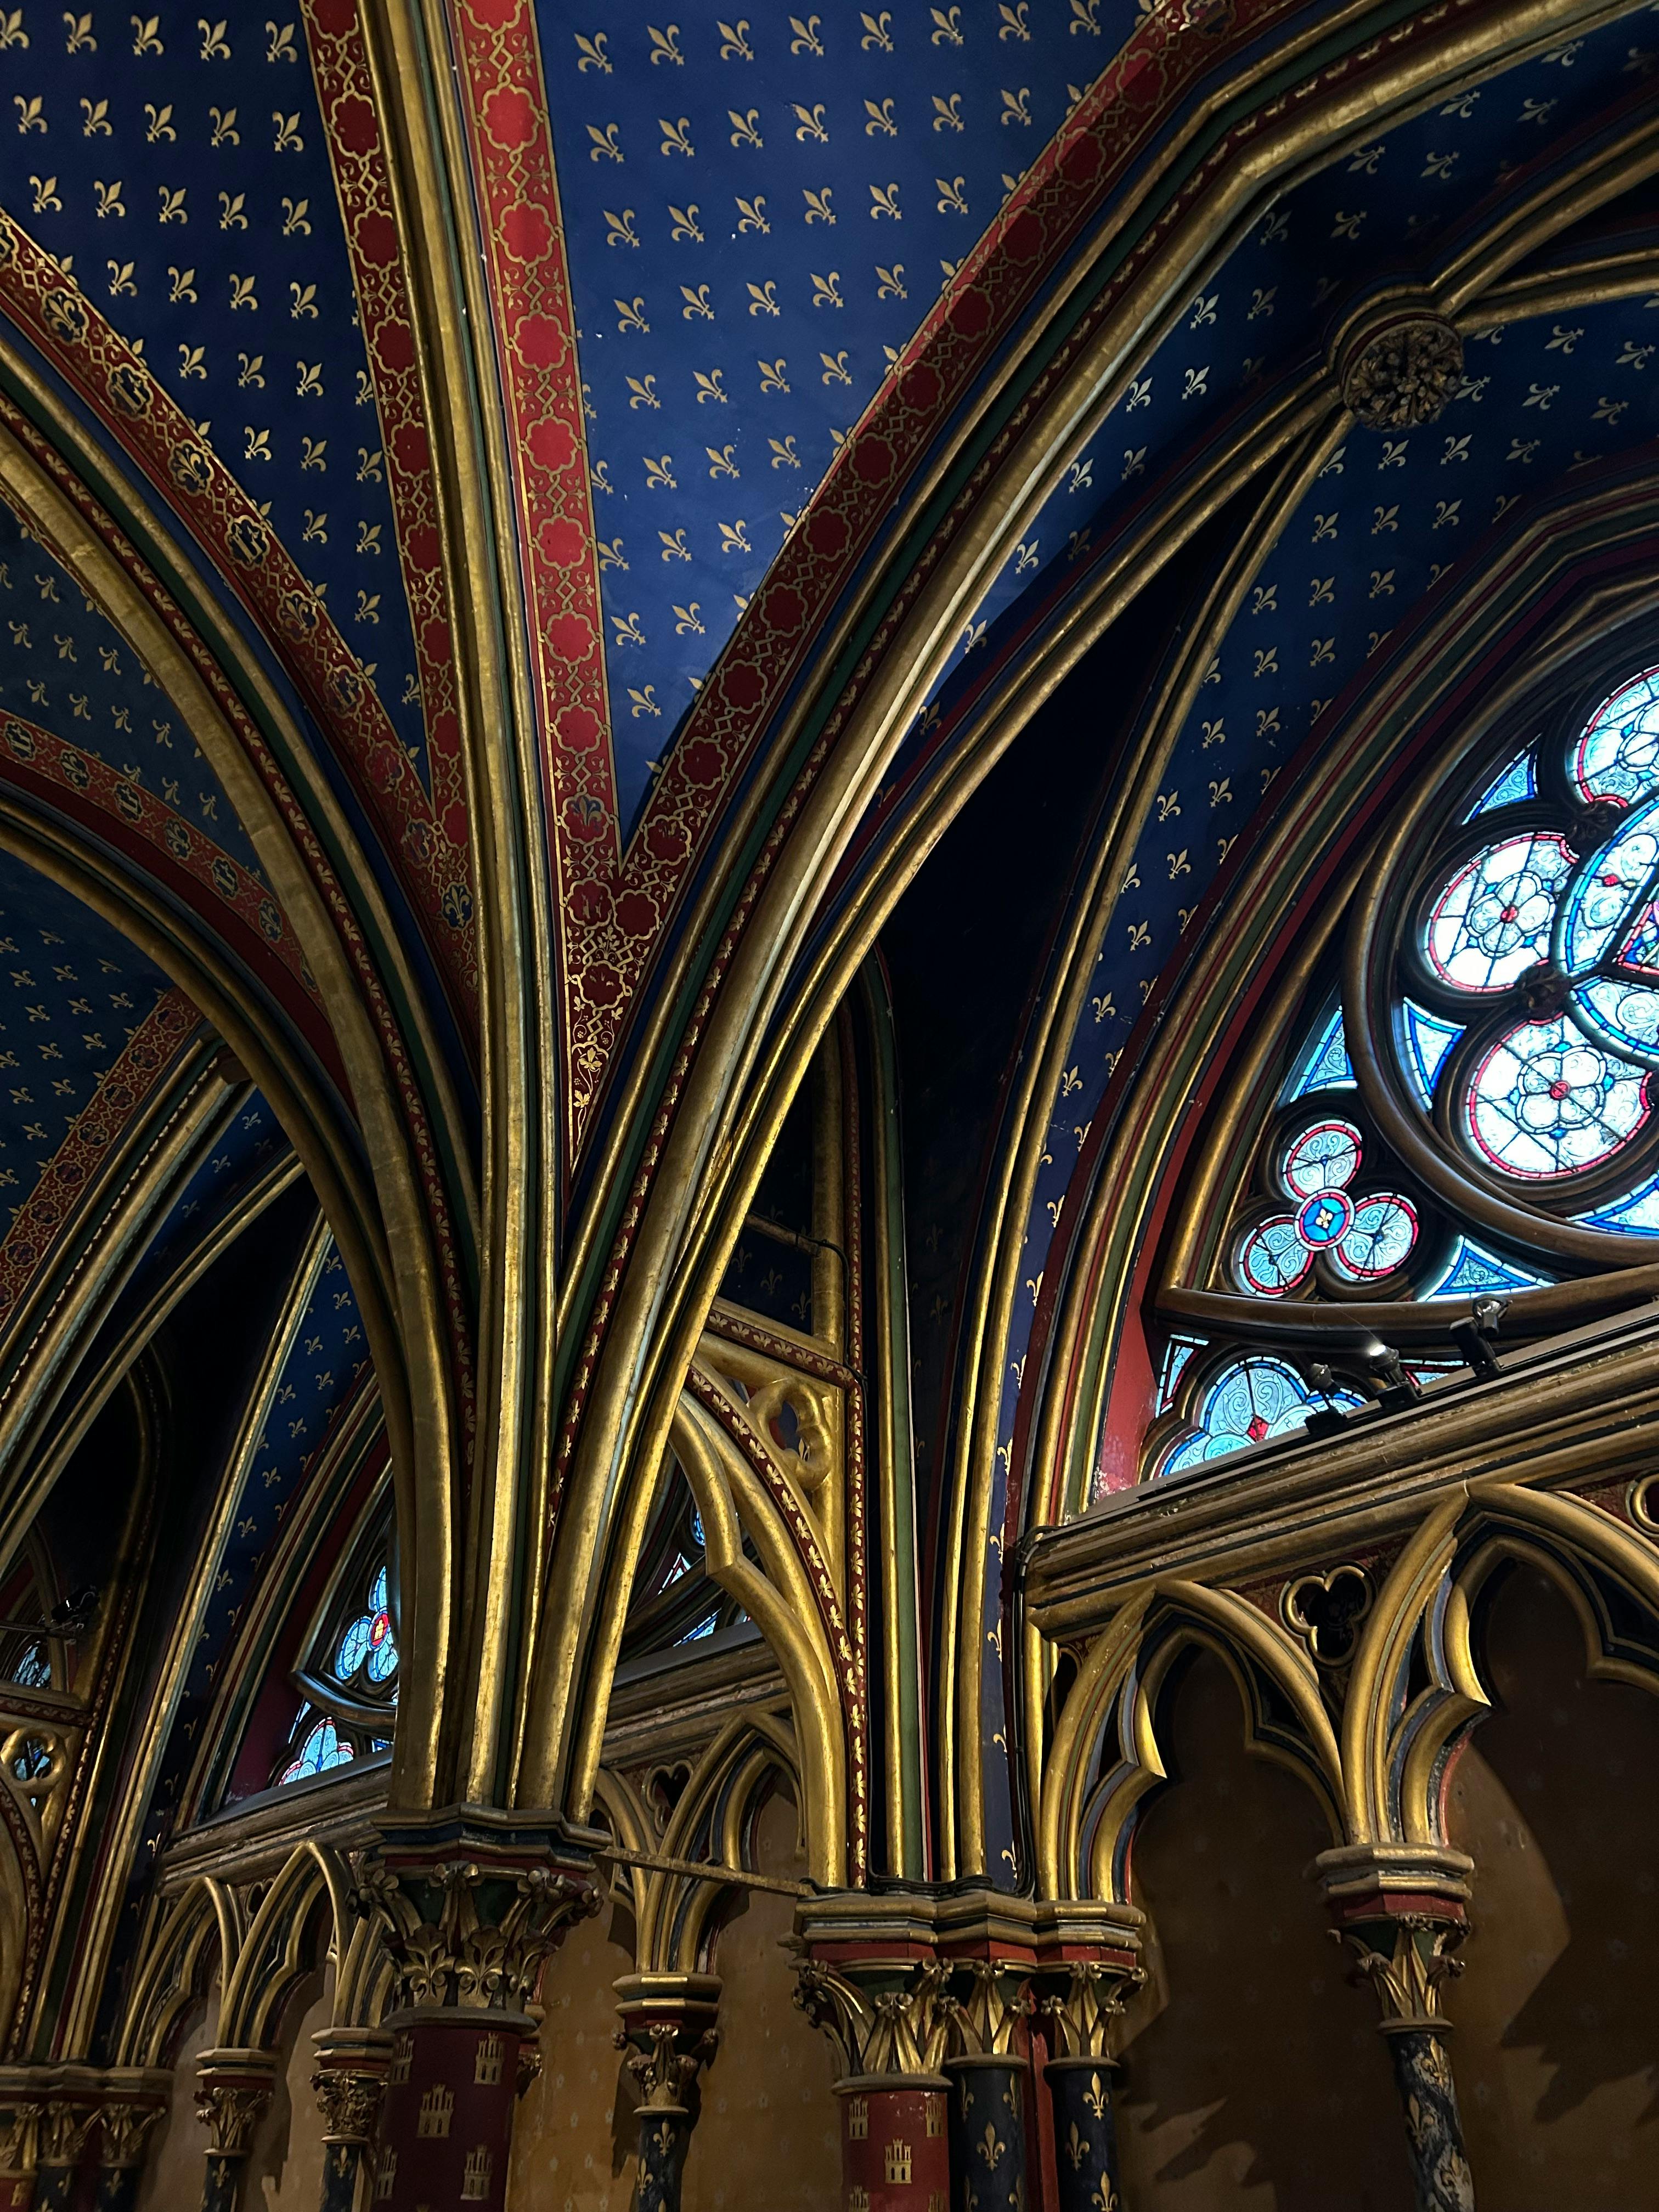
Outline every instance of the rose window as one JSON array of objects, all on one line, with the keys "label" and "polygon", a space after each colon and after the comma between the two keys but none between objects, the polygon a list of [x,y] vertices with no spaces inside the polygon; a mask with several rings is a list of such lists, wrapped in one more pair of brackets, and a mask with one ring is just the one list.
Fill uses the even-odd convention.
[{"label": "rose window", "polygon": [[1279,1297],[1298,1285],[1322,1256],[1342,1283],[1368,1283],[1389,1276],[1405,1264],[1418,1238],[1416,1208],[1404,1194],[1392,1190],[1355,1191],[1364,1152],[1360,1129],[1350,1121],[1333,1116],[1316,1121],[1293,1135],[1278,1157],[1276,1180],[1291,1205],[1266,1217],[1247,1232],[1238,1250],[1237,1266],[1244,1287],[1262,1295]]},{"label": "rose window", "polygon": [[[1428,890],[1414,951],[1406,956],[1425,1007],[1407,1005],[1404,1055],[1421,1102],[1483,1169],[1519,1185],[1559,1187],[1569,1177],[1615,1178],[1627,1158],[1632,1172],[1653,1135],[1654,1071],[1659,1068],[1659,671],[1650,671],[1614,693],[1559,755],[1502,777],[1473,817],[1479,840],[1438,870]],[[1425,1069],[1417,1033],[1424,1022],[1446,1037],[1431,1073]]]}]

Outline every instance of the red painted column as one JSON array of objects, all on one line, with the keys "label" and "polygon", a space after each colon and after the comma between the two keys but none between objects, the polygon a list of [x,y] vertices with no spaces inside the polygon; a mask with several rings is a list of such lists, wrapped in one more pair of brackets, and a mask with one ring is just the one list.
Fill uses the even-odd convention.
[{"label": "red painted column", "polygon": [[386,2021],[392,2042],[370,2192],[371,2205],[403,2212],[500,2212],[504,2208],[520,2044],[534,2034],[535,2022],[525,2013],[415,2007],[393,2015]]},{"label": "red painted column", "polygon": [[951,2180],[947,2125],[949,2083],[943,2075],[855,2075],[836,2084],[836,2094],[842,2106],[844,2184],[848,2212],[950,2212]]}]

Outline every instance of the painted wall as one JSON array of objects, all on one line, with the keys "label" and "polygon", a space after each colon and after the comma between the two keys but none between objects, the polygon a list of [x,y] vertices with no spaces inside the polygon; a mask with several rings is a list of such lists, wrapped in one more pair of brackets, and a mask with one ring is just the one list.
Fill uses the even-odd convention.
[{"label": "painted wall", "polygon": [[[702,2081],[702,2107],[684,2175],[683,2212],[835,2212],[839,2203],[839,2151],[830,2046],[793,2004],[793,1972],[783,1943],[793,1920],[790,1899],[758,1891],[721,1936],[715,1966],[724,1978],[720,2050]],[[612,1924],[603,1916],[576,1929],[553,1960],[544,1983],[544,2071],[519,2106],[507,2195],[514,2212],[628,2212],[635,2182],[632,2087],[611,2040],[617,2021],[612,1983],[635,1968],[632,1950],[612,1940]],[[794,1877],[805,1873],[805,1858],[795,1850],[795,1809],[775,1797],[760,1815],[757,1851],[759,1871]]]},{"label": "painted wall", "polygon": [[208,2138],[193,2107],[197,2056],[216,2045],[219,1994],[216,1986],[211,1990],[205,2011],[185,2028],[177,2050],[169,2108],[151,2135],[137,2201],[137,2212],[176,2212],[200,2203]]},{"label": "painted wall", "polygon": [[1455,1768],[1448,1808],[1450,1838],[1478,1862],[1464,1974],[1449,1997],[1456,2027],[1452,2054],[1479,2199],[1508,2212],[1653,2212],[1659,2205],[1659,2050],[1653,2033],[1652,1978],[1659,1929],[1659,1699],[1630,1686],[1589,1680],[1584,1638],[1565,1600],[1539,1571],[1516,1569],[1496,1597],[1485,1638],[1488,1676],[1502,1701]]},{"label": "painted wall", "polygon": [[1179,1686],[1167,1738],[1175,1783],[1149,1807],[1134,1845],[1135,1893],[1156,1918],[1151,1980],[1131,2013],[1127,2081],[1118,2097],[1125,2201],[1138,2212],[1404,2212],[1413,2201],[1397,2105],[1370,1991],[1349,1987],[1306,1869],[1330,1838],[1312,1795],[1292,1775],[1244,1752],[1241,1700],[1220,1662],[1203,1655]]}]

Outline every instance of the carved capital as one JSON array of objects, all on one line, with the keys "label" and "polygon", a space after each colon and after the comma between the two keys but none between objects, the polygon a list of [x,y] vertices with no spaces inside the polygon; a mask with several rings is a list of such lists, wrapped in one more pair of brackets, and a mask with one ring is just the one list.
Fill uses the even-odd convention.
[{"label": "carved capital", "polygon": [[1057,2057],[1109,2063],[1116,2026],[1128,1996],[1145,1981],[1145,1970],[1131,1958],[1115,1957],[1105,1960],[1073,1960],[1044,1977],[1046,1985],[1039,2002],[1039,2011],[1050,2026],[1051,2039]]},{"label": "carved capital", "polygon": [[719,1977],[696,1973],[655,1973],[623,1976],[615,1983],[621,2022],[614,2039],[641,2090],[643,2106],[654,2110],[683,2111],[699,2070],[711,2062],[719,2045],[717,2021],[721,1984]]},{"label": "carved capital", "polygon": [[1364,427],[1379,432],[1407,429],[1435,420],[1453,396],[1464,373],[1462,340],[1453,325],[1432,310],[1423,307],[1401,309],[1352,331],[1340,354],[1339,373],[1343,402]]},{"label": "carved capital", "polygon": [[958,2056],[1005,2056],[1013,2051],[1020,2025],[1035,2009],[1030,1966],[1022,1961],[974,1958],[956,1960],[953,1969],[954,2001],[951,2010],[954,2049]]},{"label": "carved capital", "polygon": [[166,2108],[161,2101],[118,2098],[104,2103],[100,2116],[101,2128],[100,2163],[106,2168],[125,2170],[139,2167],[144,2160],[146,2140]]},{"label": "carved capital", "polygon": [[599,1892],[585,1874],[574,1869],[514,1857],[501,1863],[474,1857],[395,1863],[376,1853],[361,1865],[353,1900],[360,1915],[377,1921],[398,1976],[395,2006],[526,2013],[533,2003],[545,1962],[572,1922],[598,1910]]},{"label": "carved capital", "polygon": [[310,2080],[324,2118],[324,2141],[327,2143],[367,2146],[375,2134],[385,2085],[384,2074],[367,2074],[340,2067],[318,2069]]},{"label": "carved capital", "polygon": [[272,2097],[277,2063],[275,2055],[259,2050],[223,2047],[205,2051],[198,2056],[198,2086],[193,2097],[200,2119],[209,2130],[210,2154],[226,2158],[244,2158],[251,2148],[253,2134]]},{"label": "carved capital", "polygon": [[14,2176],[32,2173],[35,2171],[38,2140],[43,2106],[39,2101],[7,2096],[0,2100],[0,2175]]},{"label": "carved capital", "polygon": [[957,2012],[947,1987],[951,1970],[948,1963],[880,1959],[832,1966],[807,1954],[797,1960],[795,2002],[837,2046],[843,2078],[894,2076],[939,2077]]},{"label": "carved capital", "polygon": [[1377,1997],[1382,2015],[1380,2025],[1384,2034],[1407,2033],[1445,2033],[1450,2024],[1444,2015],[1442,1992],[1446,1983],[1461,1973],[1464,1962],[1452,1954],[1468,1930],[1462,1923],[1423,1913],[1403,1913],[1388,1924],[1393,1942],[1386,1951],[1374,1943],[1375,1925],[1331,1929],[1334,1940],[1351,1946],[1356,1960],[1352,1978],[1370,1980]]},{"label": "carved capital", "polygon": [[42,2106],[38,2142],[38,2159],[40,2165],[58,2167],[78,2167],[84,2148],[100,2119],[99,2104],[82,2097],[49,2095]]}]

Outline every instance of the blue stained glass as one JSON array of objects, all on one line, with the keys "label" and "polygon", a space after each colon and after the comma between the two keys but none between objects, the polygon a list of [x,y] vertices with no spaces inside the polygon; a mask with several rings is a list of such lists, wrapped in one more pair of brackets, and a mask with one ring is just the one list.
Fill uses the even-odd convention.
[{"label": "blue stained glass", "polygon": [[11,1671],[10,1680],[17,1685],[28,1688],[50,1688],[52,1678],[50,1664],[42,1644],[36,1640],[27,1646],[15,1662]]},{"label": "blue stained glass", "polygon": [[1425,1109],[1431,1105],[1435,1085],[1449,1054],[1464,1034],[1463,1029],[1443,1021],[1408,1000],[1403,1002],[1403,1024],[1407,1045],[1406,1065]]},{"label": "blue stained glass", "polygon": [[387,1610],[388,1589],[387,1571],[383,1565],[377,1573],[368,1595],[368,1610],[372,1614]]},{"label": "blue stained glass", "polygon": [[1602,960],[1632,922],[1659,867],[1659,800],[1653,800],[1636,813],[1581,871],[1560,924],[1559,956],[1568,974],[1580,974]]},{"label": "blue stained glass", "polygon": [[694,1506],[691,1526],[694,1542],[698,1550],[706,1549],[706,1540],[703,1523],[700,1511]]},{"label": "blue stained glass", "polygon": [[1275,1358],[1254,1354],[1236,1362],[1223,1370],[1206,1393],[1199,1417],[1199,1434],[1174,1447],[1165,1457],[1159,1473],[1177,1472],[1297,1431],[1304,1425],[1308,1410],[1319,1404],[1356,1409],[1363,1401],[1351,1393],[1338,1390],[1328,1400],[1311,1389],[1288,1363]]},{"label": "blue stained glass", "polygon": [[1659,1235],[1659,1176],[1656,1176],[1633,1191],[1578,1218],[1589,1224],[1625,1233]]},{"label": "blue stained glass", "polygon": [[278,1787],[352,1762],[354,1753],[351,1746],[339,1738],[333,1721],[321,1717],[307,1733],[295,1757],[279,1777]]},{"label": "blue stained glass", "polygon": [[1587,726],[1572,757],[1571,771],[1582,793],[1589,799],[1612,799],[1627,805],[1647,793],[1659,778],[1659,668],[1644,672],[1606,700]]},{"label": "blue stained glass", "polygon": [[1659,1057],[1659,990],[1613,977],[1595,977],[1576,987],[1571,1000],[1582,1025],[1622,1053],[1651,1064]]},{"label": "blue stained glass", "polygon": [[1421,1295],[1431,1299],[1464,1297],[1492,1292],[1543,1286],[1553,1279],[1501,1258],[1465,1237],[1461,1237],[1437,1279],[1425,1285]]},{"label": "blue stained glass", "polygon": [[370,1681],[377,1685],[386,1682],[396,1671],[398,1664],[398,1655],[396,1643],[387,1632],[369,1651],[367,1670]]},{"label": "blue stained glass", "polygon": [[1500,771],[1463,819],[1470,820],[1503,806],[1534,798],[1537,791],[1534,754],[1530,746]]},{"label": "blue stained glass", "polygon": [[1168,1410],[1174,1399],[1181,1377],[1195,1351],[1201,1349],[1207,1340],[1201,1338],[1176,1336],[1171,1338],[1165,1349],[1161,1366],[1157,1409],[1159,1414]]},{"label": "blue stained glass", "polygon": [[717,1613],[711,1613],[707,1618],[676,1641],[679,1645],[708,1637],[713,1633],[718,1617]]},{"label": "blue stained glass", "polygon": [[1339,1005],[1318,1032],[1311,1046],[1304,1053],[1282,1096],[1284,1103],[1323,1089],[1355,1087],[1355,1079],[1346,1045],[1342,1010]]},{"label": "blue stained glass", "polygon": [[350,1681],[369,1655],[370,1646],[371,1620],[370,1616],[363,1615],[354,1620],[346,1630],[337,1650],[334,1672],[342,1681]]}]

